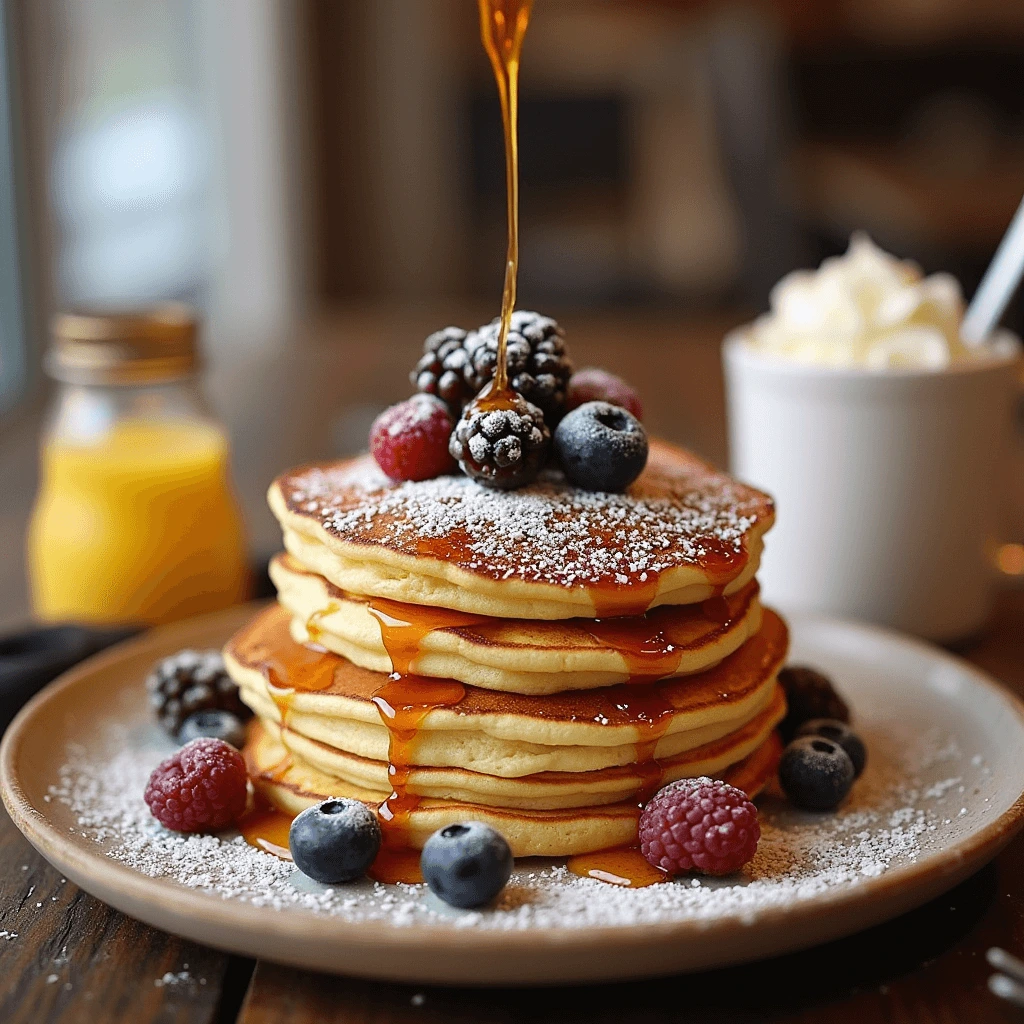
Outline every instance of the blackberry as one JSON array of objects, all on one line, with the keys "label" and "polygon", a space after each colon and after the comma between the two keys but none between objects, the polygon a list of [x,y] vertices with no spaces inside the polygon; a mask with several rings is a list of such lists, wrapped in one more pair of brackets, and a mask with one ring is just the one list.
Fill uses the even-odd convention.
[{"label": "blackberry", "polygon": [[[517,310],[512,315],[506,350],[508,377],[511,388],[542,410],[550,427],[556,425],[565,408],[566,392],[572,369],[564,343],[564,333],[555,320],[532,311]],[[465,355],[463,375],[468,389],[475,395],[492,380],[496,366],[500,319],[496,320],[470,333],[462,342]]]},{"label": "blackberry", "polygon": [[850,720],[850,712],[846,703],[836,691],[828,677],[816,670],[806,666],[786,666],[779,674],[778,679],[784,690],[788,707],[787,715],[778,728],[785,742],[792,740],[800,726],[813,719],[833,719],[847,724]]},{"label": "blackberry", "polygon": [[467,353],[462,345],[468,334],[461,328],[450,326],[429,335],[424,343],[424,353],[410,375],[411,382],[418,392],[435,395],[445,402],[456,418],[460,415],[463,405],[473,397],[480,388],[470,390],[465,382],[464,371],[467,361]]},{"label": "blackberry", "polygon": [[551,435],[541,410],[519,395],[514,393],[510,402],[503,402],[496,407],[474,403],[467,407],[451,435],[449,450],[465,473],[478,482],[494,488],[509,489],[524,486],[535,478],[545,462],[551,443]]},{"label": "blackberry", "polygon": [[221,654],[216,650],[200,651],[185,649],[157,663],[146,680],[150,701],[160,725],[172,736],[176,736],[187,718],[200,711],[215,709],[229,712],[244,722],[253,713],[240,699],[238,688],[226,672]]}]

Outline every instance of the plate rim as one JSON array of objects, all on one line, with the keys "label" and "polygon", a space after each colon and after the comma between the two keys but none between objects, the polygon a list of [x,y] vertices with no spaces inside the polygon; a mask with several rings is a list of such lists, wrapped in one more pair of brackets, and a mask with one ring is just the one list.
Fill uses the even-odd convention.
[{"label": "plate rim", "polygon": [[[714,919],[580,927],[527,928],[520,930],[454,928],[425,921],[399,927],[384,921],[350,921],[297,908],[274,910],[272,933],[286,945],[291,938],[403,952],[430,944],[451,953],[473,952],[485,956],[498,950],[542,952],[573,947],[582,951],[613,946],[637,951],[699,936],[707,941],[740,928],[750,931],[820,921],[816,939],[774,944],[767,957],[824,942],[899,915],[950,888],[994,857],[1024,826],[1024,790],[994,821],[943,849],[860,882],[856,887],[830,890],[787,907],[769,907],[749,915],[737,913]],[[130,902],[150,906],[182,925],[175,930],[193,940],[246,955],[256,955],[245,941],[251,927],[266,923],[268,908],[188,888],[172,880],[150,876],[68,839],[27,796],[16,770],[17,755],[31,725],[53,700],[90,677],[177,635],[185,636],[224,620],[226,626],[261,606],[258,602],[155,628],[86,659],[47,685],[20,710],[0,740],[0,795],[15,825],[42,856],[88,892],[102,891],[98,898],[135,918],[147,920],[123,905]],[[808,613],[794,613],[784,617],[801,627],[850,630],[954,665],[974,683],[994,692],[1014,715],[1024,733],[1024,703],[1015,693],[966,659],[920,639],[878,626]],[[237,931],[239,943],[218,943],[200,929],[212,920],[219,928]],[[827,925],[842,912],[861,905],[865,911],[855,928]],[[422,981],[430,978],[381,970],[374,977]],[[755,954],[711,961],[704,966],[759,958]],[[609,978],[640,977],[645,972],[632,970],[622,976],[601,972]],[[879,909],[887,897],[899,910]],[[281,961],[307,965],[306,961],[281,956]],[[538,978],[524,978],[522,984],[537,983]],[[663,967],[646,973],[667,973]],[[152,926],[170,930],[163,922]]]}]

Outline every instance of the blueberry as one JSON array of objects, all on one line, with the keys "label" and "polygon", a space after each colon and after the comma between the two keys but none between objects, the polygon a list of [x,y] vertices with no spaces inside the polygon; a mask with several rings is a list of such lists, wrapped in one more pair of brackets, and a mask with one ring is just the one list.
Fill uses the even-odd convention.
[{"label": "blueberry", "polygon": [[485,905],[497,896],[510,878],[514,861],[509,845],[501,834],[484,823],[471,821],[447,826],[432,834],[422,849],[421,868],[426,883],[435,895],[452,906],[468,909]]},{"label": "blueberry", "polygon": [[648,454],[647,436],[641,423],[627,410],[606,402],[592,401],[581,405],[567,414],[558,425],[554,437],[554,448],[566,476],[573,484],[589,490],[614,492],[623,490],[639,476],[647,462]]},{"label": "blueberry", "polygon": [[862,739],[845,722],[832,719],[814,719],[803,724],[797,731],[796,737],[819,736],[837,742],[846,752],[854,766],[855,778],[859,777],[863,771],[867,757],[866,747]]},{"label": "blueberry", "polygon": [[366,804],[354,799],[331,798],[301,812],[292,823],[289,836],[289,845],[295,865],[304,873],[325,885],[352,881],[362,876],[374,861],[381,844],[382,835],[377,817]]},{"label": "blueberry", "polygon": [[854,765],[846,751],[836,742],[819,736],[806,736],[794,740],[784,751],[779,766],[779,781],[788,798],[797,806],[809,810],[830,810],[836,807],[848,793],[854,780]]},{"label": "blueberry", "polygon": [[241,748],[245,741],[245,729],[238,717],[229,712],[216,709],[207,709],[196,712],[188,717],[177,732],[178,743],[184,744],[196,738],[205,737],[219,738],[237,748]]}]

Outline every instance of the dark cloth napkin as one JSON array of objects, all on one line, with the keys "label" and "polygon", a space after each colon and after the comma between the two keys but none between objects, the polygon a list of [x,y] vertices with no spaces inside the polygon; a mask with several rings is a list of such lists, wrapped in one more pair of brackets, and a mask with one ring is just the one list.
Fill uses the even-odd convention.
[{"label": "dark cloth napkin", "polygon": [[[0,637],[0,735],[22,705],[50,681],[82,660],[112,645],[139,633],[143,627],[123,626],[112,628],[93,628],[72,624],[32,627],[23,631]],[[251,597],[257,599],[273,597],[276,593],[268,572],[269,554],[255,556],[250,566]]]},{"label": "dark cloth napkin", "polygon": [[140,632],[140,627],[131,626],[103,629],[68,624],[32,628],[0,638],[0,733],[4,730],[21,706],[46,684],[80,661],[116,643]]}]

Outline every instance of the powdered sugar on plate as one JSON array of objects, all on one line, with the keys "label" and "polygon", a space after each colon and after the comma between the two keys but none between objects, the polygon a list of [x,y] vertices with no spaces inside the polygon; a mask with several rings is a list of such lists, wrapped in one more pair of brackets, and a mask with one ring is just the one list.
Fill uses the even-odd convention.
[{"label": "powdered sugar on plate", "polygon": [[968,804],[984,801],[988,766],[962,752],[951,736],[911,731],[868,732],[870,764],[848,800],[836,814],[815,815],[798,812],[771,797],[762,801],[762,839],[756,856],[742,875],[718,880],[686,877],[636,891],[574,876],[559,862],[521,860],[497,907],[479,912],[454,912],[434,899],[424,886],[379,884],[367,881],[333,888],[321,886],[299,874],[290,863],[250,846],[239,835],[183,836],[167,831],[151,817],[141,797],[149,771],[168,751],[149,729],[139,732],[113,726],[89,754],[84,748],[71,748],[50,795],[71,810],[78,834],[97,843],[105,855],[149,877],[164,879],[224,900],[240,900],[275,913],[308,913],[334,916],[351,922],[380,921],[396,927],[423,926],[509,930],[633,926],[689,920],[708,923],[729,917],[753,924],[762,912],[789,907],[841,889],[853,889],[896,868],[914,862],[959,837],[968,826]]}]

